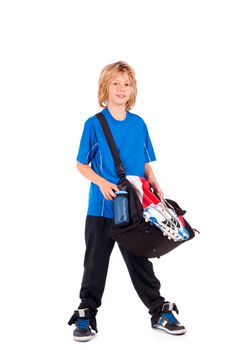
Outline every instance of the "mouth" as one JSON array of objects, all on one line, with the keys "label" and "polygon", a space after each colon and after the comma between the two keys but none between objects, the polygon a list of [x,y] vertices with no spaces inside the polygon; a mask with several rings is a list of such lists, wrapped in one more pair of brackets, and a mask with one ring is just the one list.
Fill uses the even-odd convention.
[{"label": "mouth", "polygon": [[117,94],[116,96],[121,99],[123,99],[127,96],[125,95],[121,94]]}]

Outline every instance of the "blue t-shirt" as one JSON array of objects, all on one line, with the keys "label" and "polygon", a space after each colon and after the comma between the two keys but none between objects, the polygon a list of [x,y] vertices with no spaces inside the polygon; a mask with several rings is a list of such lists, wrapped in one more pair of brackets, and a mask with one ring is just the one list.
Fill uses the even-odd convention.
[{"label": "blue t-shirt", "polygon": [[[125,120],[120,121],[114,118],[111,114],[107,107],[100,112],[105,116],[111,131],[125,171],[126,175],[144,176],[144,167],[146,163],[157,160],[156,158],[147,127],[143,119],[137,115],[127,111]],[[92,116],[86,120],[83,131],[76,160],[83,164],[87,164],[91,163],[91,168],[99,175],[108,181],[117,185],[121,179],[117,175],[112,155],[103,131],[97,116]],[[87,215],[97,216],[101,216],[109,218],[113,218],[113,201],[105,199],[98,185],[91,182],[89,193],[89,199]]]}]

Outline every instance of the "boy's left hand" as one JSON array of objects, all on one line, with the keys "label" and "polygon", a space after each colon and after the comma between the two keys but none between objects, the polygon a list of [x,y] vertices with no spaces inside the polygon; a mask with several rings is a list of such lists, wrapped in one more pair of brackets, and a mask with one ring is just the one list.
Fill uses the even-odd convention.
[{"label": "boy's left hand", "polygon": [[159,197],[164,198],[164,194],[158,183],[154,184],[151,184],[152,187],[155,194],[157,193],[159,196]]}]

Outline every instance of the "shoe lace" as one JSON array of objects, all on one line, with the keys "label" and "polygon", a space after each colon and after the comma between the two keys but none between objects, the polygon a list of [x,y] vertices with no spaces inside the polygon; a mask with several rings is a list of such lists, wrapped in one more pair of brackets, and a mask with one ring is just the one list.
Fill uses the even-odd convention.
[{"label": "shoe lace", "polygon": [[174,323],[178,323],[178,321],[175,317],[172,312],[168,312],[170,313],[163,313],[162,316],[163,317],[170,322]]},{"label": "shoe lace", "polygon": [[88,328],[89,324],[89,319],[77,319],[76,321],[76,325],[79,330],[84,330]]}]

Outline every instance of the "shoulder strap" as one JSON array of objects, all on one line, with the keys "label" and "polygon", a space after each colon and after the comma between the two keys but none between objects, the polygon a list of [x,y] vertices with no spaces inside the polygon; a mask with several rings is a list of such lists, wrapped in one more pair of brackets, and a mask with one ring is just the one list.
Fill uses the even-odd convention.
[{"label": "shoulder strap", "polygon": [[118,153],[117,148],[110,129],[106,119],[102,113],[95,114],[98,118],[105,135],[106,138],[113,157],[116,169],[117,174],[120,178],[121,180],[121,184],[128,187],[128,189],[132,189],[129,192],[129,201],[131,204],[129,205],[130,211],[130,216],[134,224],[139,223],[140,223],[143,217],[143,208],[142,206],[139,198],[134,190],[132,185],[126,177],[126,175],[121,161]]},{"label": "shoulder strap", "polygon": [[121,179],[126,176],[121,160],[118,153],[117,148],[110,129],[107,121],[104,115],[100,112],[101,113],[97,113],[96,115],[98,118],[106,138],[111,152],[114,160],[114,162],[116,169],[117,174],[120,178]]}]

